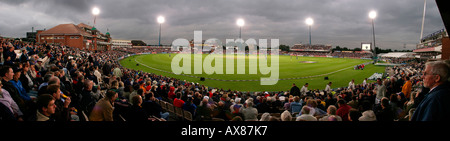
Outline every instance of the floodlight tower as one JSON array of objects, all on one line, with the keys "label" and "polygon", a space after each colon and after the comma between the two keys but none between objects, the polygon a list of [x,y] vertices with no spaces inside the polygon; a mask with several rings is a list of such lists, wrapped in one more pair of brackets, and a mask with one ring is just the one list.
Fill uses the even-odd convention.
[{"label": "floodlight tower", "polygon": [[245,24],[245,21],[242,19],[238,19],[236,23],[239,27],[240,31],[239,29],[239,39],[241,39],[241,30],[242,26],[246,25]]},{"label": "floodlight tower", "polygon": [[[93,45],[94,43],[94,50],[97,50],[97,29],[95,27],[97,14],[98,16],[100,12],[99,8],[95,7],[92,9],[92,13],[94,16],[94,24],[92,29],[91,29],[93,36],[94,40]],[[91,49],[92,51],[92,48]]]},{"label": "floodlight tower", "polygon": [[157,23],[158,22],[160,26],[159,31],[159,44],[157,45],[161,46],[161,27],[162,23],[166,22],[165,21],[165,18],[163,16],[159,16],[157,19]]},{"label": "floodlight tower", "polygon": [[309,43],[310,47],[312,47],[311,40],[311,27],[314,23],[314,20],[311,18],[307,18],[305,22],[309,27]]},{"label": "floodlight tower", "polygon": [[376,50],[375,37],[374,23],[374,19],[378,16],[377,15],[376,11],[373,11],[369,12],[369,18],[370,18],[372,22],[373,36],[373,45],[374,53],[373,51],[374,57],[375,62],[376,60],[376,56],[377,58],[376,54]]}]

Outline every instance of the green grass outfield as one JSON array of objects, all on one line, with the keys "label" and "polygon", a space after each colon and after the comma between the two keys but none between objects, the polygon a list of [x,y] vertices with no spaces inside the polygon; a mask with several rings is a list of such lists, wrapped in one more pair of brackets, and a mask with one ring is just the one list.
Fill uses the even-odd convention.
[{"label": "green grass outfield", "polygon": [[[376,66],[371,64],[367,65],[364,70],[353,70],[353,66],[371,61],[369,60],[342,58],[305,57],[298,57],[298,59],[294,56],[279,56],[279,79],[290,79],[288,80],[279,80],[277,84],[273,85],[260,85],[260,81],[234,81],[237,80],[260,80],[261,77],[269,77],[271,74],[264,75],[260,73],[258,68],[258,74],[249,74],[249,60],[259,58],[255,55],[246,56],[246,67],[245,65],[246,74],[236,74],[237,62],[234,63],[235,74],[225,74],[226,63],[225,54],[224,56],[222,69],[224,74],[215,74],[209,75],[203,72],[203,74],[187,74],[190,76],[177,75],[173,74],[171,67],[172,60],[176,54],[163,54],[150,54],[146,55],[137,55],[126,58],[120,61],[121,65],[127,68],[153,73],[160,75],[168,76],[201,84],[209,87],[245,91],[284,91],[288,90],[292,87],[292,83],[296,83],[300,87],[306,83],[309,83],[309,89],[318,89],[323,90],[329,81],[333,82],[332,88],[347,86],[351,79],[355,79],[356,84],[360,84],[366,78],[371,76],[374,72],[384,73],[386,67],[380,66]],[[191,72],[194,73],[194,61],[192,56],[191,65]],[[206,81],[200,81],[198,77],[203,77],[207,78]],[[270,67],[271,58],[269,55],[267,60]],[[316,63],[304,63],[301,61],[311,61]],[[324,80],[325,76],[329,76],[329,80]],[[208,54],[203,54],[203,60],[207,55]],[[141,63],[142,65],[137,66],[136,63]],[[310,76],[314,76],[316,77],[304,78]],[[213,60],[212,66],[215,65]],[[320,76],[327,73],[328,75]],[[183,65],[181,61],[180,66]],[[220,79],[218,80],[211,80],[213,79]],[[157,70],[150,68],[156,68]]]}]

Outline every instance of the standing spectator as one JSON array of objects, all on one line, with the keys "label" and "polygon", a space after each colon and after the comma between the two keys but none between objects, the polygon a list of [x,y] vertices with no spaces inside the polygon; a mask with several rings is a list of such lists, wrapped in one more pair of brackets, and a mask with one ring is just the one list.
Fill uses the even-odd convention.
[{"label": "standing spectator", "polygon": [[408,100],[410,98],[410,96],[412,89],[412,84],[410,79],[411,78],[407,76],[403,79],[405,79],[405,83],[402,87],[402,92]]},{"label": "standing spectator", "polygon": [[113,121],[113,109],[115,99],[118,97],[116,92],[109,90],[105,95],[105,97],[97,102],[90,115],[89,118],[92,121]]},{"label": "standing spectator", "polygon": [[419,104],[414,113],[411,120],[414,121],[444,121],[450,118],[450,106],[448,101],[450,101],[450,95],[449,84],[448,80],[449,76],[449,66],[445,62],[439,61],[434,62],[430,62],[426,63],[425,71],[422,77],[424,83],[424,87],[430,88],[430,90],[423,100]]},{"label": "standing spectator", "polygon": [[362,83],[365,88],[367,86],[367,82],[368,78],[366,78],[362,81],[364,82]]},{"label": "standing spectator", "polygon": [[308,86],[310,84],[307,83],[301,88],[300,93],[305,96],[306,94],[307,96],[308,91],[309,93]]},{"label": "standing spectator", "polygon": [[332,89],[331,88],[332,82],[329,82],[326,86],[324,92],[325,90],[326,94],[331,94]]},{"label": "standing spectator", "polygon": [[354,90],[355,89],[355,85],[354,80],[353,78],[352,81],[350,81],[348,85],[348,89]]},{"label": "standing spectator", "polygon": [[382,82],[380,78],[377,78],[376,94],[376,99],[375,104],[379,104],[382,98],[386,96],[386,87]]},{"label": "standing spectator", "polygon": [[336,115],[340,116],[341,117],[343,121],[349,121],[348,115],[349,111],[351,108],[350,106],[346,104],[345,100],[342,100],[342,99],[338,101],[339,110],[338,108]]},{"label": "standing spectator", "polygon": [[291,89],[290,90],[290,94],[294,96],[300,96],[300,90],[295,84],[294,82],[293,85]]}]

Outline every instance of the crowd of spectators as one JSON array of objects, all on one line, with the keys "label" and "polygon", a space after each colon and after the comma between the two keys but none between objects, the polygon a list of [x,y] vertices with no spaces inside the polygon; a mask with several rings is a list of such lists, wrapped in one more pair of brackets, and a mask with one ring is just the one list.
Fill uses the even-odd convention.
[{"label": "crowd of spectators", "polygon": [[372,57],[372,53],[368,52],[357,53],[351,52],[340,52],[336,51],[332,53],[331,52],[331,56],[335,56],[341,58],[346,58],[344,57],[349,58],[370,58]]},{"label": "crowd of spectators", "polygon": [[332,47],[331,45],[311,45],[313,46],[307,45],[295,45],[290,49],[298,49],[307,51],[308,50],[317,50],[330,51]]},{"label": "crowd of spectators", "polygon": [[[155,120],[160,121],[171,120],[172,113],[163,110],[157,101],[167,101],[177,107],[190,112],[196,121],[215,120],[236,121],[376,121],[421,120],[433,120],[448,117],[448,109],[441,107],[447,105],[438,103],[427,93],[437,86],[438,93],[448,93],[448,88],[442,87],[448,85],[448,65],[442,62],[426,64],[422,61],[413,61],[402,67],[387,68],[394,72],[391,76],[378,80],[374,83],[355,84],[353,79],[347,87],[331,89],[332,82],[327,83],[324,90],[308,90],[307,82],[301,89],[294,84],[290,90],[277,92],[246,92],[216,88],[209,88],[200,84],[122,67],[119,63],[119,59],[127,55],[139,52],[138,50],[84,51],[64,46],[54,46],[47,44],[29,44],[1,38],[1,62],[0,77],[2,77],[0,102],[1,120],[36,121],[112,121]],[[429,114],[435,114],[426,109],[436,105],[443,113],[431,118],[423,116]],[[427,107],[426,103],[420,101],[432,101],[434,105]],[[434,71],[440,67],[447,71]],[[413,114],[416,108],[421,114]],[[441,96],[445,101],[448,97]],[[432,80],[438,79],[435,84]]]}]

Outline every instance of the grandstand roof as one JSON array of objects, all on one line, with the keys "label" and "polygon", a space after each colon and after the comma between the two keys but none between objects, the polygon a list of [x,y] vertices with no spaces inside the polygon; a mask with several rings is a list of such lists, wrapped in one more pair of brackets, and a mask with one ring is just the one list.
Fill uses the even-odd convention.
[{"label": "grandstand roof", "polygon": [[414,58],[414,53],[412,52],[390,52],[392,53],[388,53],[380,56],[383,57],[398,58]]},{"label": "grandstand roof", "polygon": [[72,34],[76,35],[91,36],[90,34],[82,30],[77,26],[73,24],[60,24],[48,30],[44,31],[39,34],[44,35],[61,34]]},{"label": "grandstand roof", "polygon": [[443,52],[441,51],[442,49],[442,45],[435,47],[424,48],[413,50],[413,52],[421,53],[422,52]]}]

